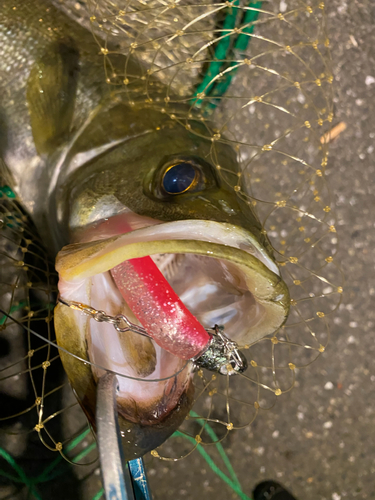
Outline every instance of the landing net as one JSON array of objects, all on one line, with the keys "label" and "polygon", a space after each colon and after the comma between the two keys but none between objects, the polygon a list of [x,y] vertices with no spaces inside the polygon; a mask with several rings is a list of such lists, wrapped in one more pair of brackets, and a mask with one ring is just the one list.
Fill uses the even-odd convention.
[{"label": "landing net", "polygon": [[[211,460],[209,444],[220,443],[231,432],[248,426],[265,411],[277,411],[277,398],[293,389],[299,369],[306,368],[324,352],[329,342],[329,318],[338,310],[343,290],[343,275],[336,262],[337,238],[331,189],[327,182],[328,146],[337,130],[333,109],[333,82],[324,2],[295,0],[253,2],[136,1],[87,0],[87,3],[64,2],[63,8],[91,31],[98,44],[98,57],[102,58],[108,84],[113,86],[114,91],[157,107],[190,131],[202,134],[196,120],[206,125],[206,137],[212,144],[210,161],[223,181],[243,200],[255,209],[274,249],[274,255],[291,293],[291,309],[288,321],[280,330],[253,345],[241,346],[250,366],[246,373],[234,377],[222,376],[199,370],[194,377],[196,402],[192,412],[179,431],[180,439],[172,438],[151,454],[166,461],[186,457],[197,448]],[[0,316],[0,340],[6,354],[1,357],[0,390],[18,410],[9,415],[2,409],[2,446],[11,453],[14,440],[23,435],[25,449],[37,439],[75,463],[92,463],[96,458],[94,439],[86,430],[85,421],[62,373],[57,349],[31,333],[31,329],[54,343],[52,319],[56,288],[56,277],[53,266],[26,212],[20,205],[11,187],[11,180],[4,174],[0,193],[1,229],[0,237],[1,281],[1,308],[22,324],[22,328],[4,315]],[[238,177],[217,162],[216,147],[221,142],[229,144],[236,150],[242,168]],[[140,77],[128,72],[128,58],[136,59],[143,73]],[[123,72],[114,74],[111,59],[123,55]],[[160,82],[159,98],[153,102],[151,96],[155,81]],[[180,103],[189,104],[190,111],[181,113]],[[138,96],[129,90],[137,79]]]}]

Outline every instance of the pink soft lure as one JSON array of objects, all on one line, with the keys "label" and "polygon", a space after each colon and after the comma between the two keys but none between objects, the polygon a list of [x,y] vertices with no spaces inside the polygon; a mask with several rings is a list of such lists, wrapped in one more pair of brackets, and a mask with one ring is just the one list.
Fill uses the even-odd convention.
[{"label": "pink soft lure", "polygon": [[150,257],[143,257],[125,261],[112,269],[111,273],[118,289],[126,302],[147,332],[159,346],[180,358],[188,360],[200,354],[206,347],[211,337],[203,327],[184,305]]}]

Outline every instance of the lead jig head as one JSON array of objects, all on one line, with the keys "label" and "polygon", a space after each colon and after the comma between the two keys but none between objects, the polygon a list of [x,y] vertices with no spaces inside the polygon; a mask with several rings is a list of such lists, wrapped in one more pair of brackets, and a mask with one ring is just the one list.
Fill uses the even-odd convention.
[{"label": "lead jig head", "polygon": [[232,375],[238,373],[242,373],[247,369],[248,365],[246,358],[243,353],[239,350],[237,343],[228,338],[224,333],[224,327],[222,326],[215,325],[214,329],[208,332],[212,335],[211,340],[203,353],[192,359],[193,362],[197,368],[205,368],[211,371],[214,371],[224,375]]}]

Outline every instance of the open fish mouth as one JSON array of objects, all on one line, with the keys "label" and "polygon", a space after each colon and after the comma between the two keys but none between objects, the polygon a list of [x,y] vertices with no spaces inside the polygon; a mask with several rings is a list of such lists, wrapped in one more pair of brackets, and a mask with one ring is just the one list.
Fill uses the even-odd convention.
[{"label": "open fish mouth", "polygon": [[[139,322],[117,286],[113,271],[125,262],[150,256],[165,279],[187,309],[204,328],[213,328],[215,324],[223,325],[227,336],[239,345],[252,344],[261,338],[278,330],[287,318],[289,303],[288,289],[280,276],[277,266],[267,252],[249,231],[230,224],[203,220],[189,220],[161,222],[127,212],[99,224],[85,232],[80,242],[65,246],[57,255],[56,268],[59,274],[59,293],[64,300],[84,304],[113,316],[123,314],[135,324]],[[176,356],[173,349],[132,332],[120,333],[110,324],[96,322],[75,310],[59,303],[55,316],[57,342],[95,365],[81,369],[95,380],[104,373],[103,368],[119,373],[118,409],[120,414],[128,421],[148,425],[162,421],[175,410],[189,390],[194,364],[186,360],[189,356]],[[77,384],[68,365],[75,362],[63,354],[63,363],[81,402],[86,399],[88,390],[82,380]],[[179,334],[173,330],[173,334],[165,337],[173,344],[173,335]]]}]

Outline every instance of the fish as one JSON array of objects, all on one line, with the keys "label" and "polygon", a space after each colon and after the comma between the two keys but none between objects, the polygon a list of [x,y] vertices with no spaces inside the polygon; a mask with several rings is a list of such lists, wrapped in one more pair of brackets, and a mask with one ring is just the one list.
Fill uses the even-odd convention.
[{"label": "fish", "polygon": [[[44,0],[6,0],[0,14],[1,51],[0,88],[1,157],[10,173],[14,192],[29,215],[56,265],[60,299],[54,311],[55,333],[62,363],[76,397],[91,425],[95,430],[96,385],[107,369],[118,374],[117,406],[124,453],[127,460],[139,457],[161,445],[185,421],[194,402],[193,376],[196,369],[195,357],[204,351],[202,342],[195,345],[189,329],[182,348],[183,322],[178,327],[171,307],[160,305],[160,318],[142,272],[147,263],[167,292],[173,291],[184,322],[190,313],[202,328],[200,335],[219,324],[236,345],[250,345],[278,331],[287,320],[290,304],[289,292],[275,259],[272,247],[251,203],[237,193],[243,189],[238,155],[228,139],[215,131],[215,124],[187,102],[183,102],[155,75],[148,76],[147,96],[144,92],[144,71],[138,60],[116,53],[116,46],[108,45],[103,54],[112,53],[111,70],[116,75],[121,73],[125,59],[127,73],[130,77],[125,90],[109,84],[101,51],[90,32]],[[144,336],[134,331],[121,332],[110,322],[102,321],[103,315],[114,318],[124,317],[134,325],[146,324],[161,334]],[[138,263],[141,270],[134,278],[135,295],[129,299],[130,272],[124,263]],[[143,300],[136,315],[134,308],[138,299]],[[235,184],[225,181],[228,176],[239,180]]]}]

